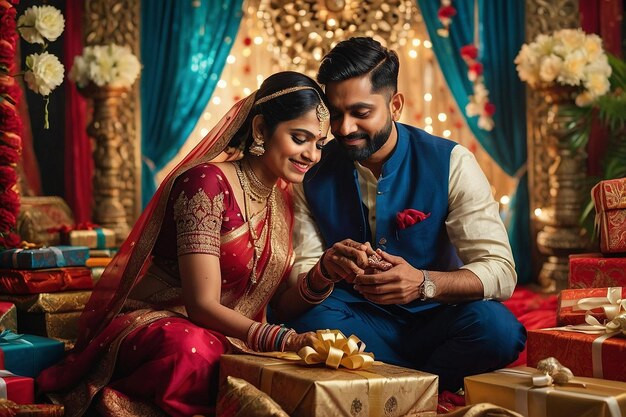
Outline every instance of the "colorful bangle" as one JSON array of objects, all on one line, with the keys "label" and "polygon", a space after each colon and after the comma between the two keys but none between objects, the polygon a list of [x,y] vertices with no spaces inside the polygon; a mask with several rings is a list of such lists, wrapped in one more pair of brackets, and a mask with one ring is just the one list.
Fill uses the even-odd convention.
[{"label": "colorful bangle", "polygon": [[250,349],[260,352],[277,351],[284,351],[287,340],[291,334],[295,334],[295,331],[282,325],[276,325],[265,323],[254,322],[248,330],[247,337],[247,344]]},{"label": "colorful bangle", "polygon": [[301,276],[298,283],[298,289],[301,296],[305,301],[311,304],[319,304],[329,296],[332,292],[334,288],[334,284],[328,285],[326,289],[321,292],[316,291],[311,288],[309,282],[311,271],[308,273]]}]

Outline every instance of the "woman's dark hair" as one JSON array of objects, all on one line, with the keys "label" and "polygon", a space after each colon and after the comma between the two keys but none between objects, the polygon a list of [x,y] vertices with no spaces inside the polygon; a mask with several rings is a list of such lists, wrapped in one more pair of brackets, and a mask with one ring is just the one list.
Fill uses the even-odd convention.
[{"label": "woman's dark hair", "polygon": [[388,90],[390,97],[397,92],[397,87],[399,67],[399,59],[395,52],[384,47],[377,41],[369,37],[354,37],[347,40],[340,42],[330,51],[325,55],[320,66],[317,77],[318,82],[325,85],[331,82],[337,82],[369,74],[372,87],[372,93],[379,93],[383,90]]},{"label": "woman's dark hair", "polygon": [[[261,85],[256,94],[255,103],[246,120],[239,130],[234,136],[229,145],[236,148],[241,145],[242,140],[245,141],[244,153],[247,153],[252,141],[251,131],[253,118],[259,114],[263,116],[264,124],[272,135],[279,123],[295,119],[316,108],[320,103],[320,97],[324,102],[327,108],[329,104],[326,97],[320,86],[311,78],[301,73],[290,71],[284,71],[269,76]],[[286,93],[258,104],[256,103],[261,99],[283,90],[298,86],[311,87],[309,88]]]}]

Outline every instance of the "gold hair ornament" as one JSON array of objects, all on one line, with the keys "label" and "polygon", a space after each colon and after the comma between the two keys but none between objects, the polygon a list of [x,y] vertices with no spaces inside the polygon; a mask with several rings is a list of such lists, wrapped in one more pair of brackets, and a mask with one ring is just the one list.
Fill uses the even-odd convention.
[{"label": "gold hair ornament", "polygon": [[259,99],[255,103],[255,105],[264,103],[280,96],[285,95],[290,93],[307,89],[312,90],[317,94],[320,101],[316,108],[316,116],[319,122],[319,134],[321,135],[323,128],[323,124],[330,119],[330,113],[319,93],[315,88],[308,86],[296,86],[281,90]]}]

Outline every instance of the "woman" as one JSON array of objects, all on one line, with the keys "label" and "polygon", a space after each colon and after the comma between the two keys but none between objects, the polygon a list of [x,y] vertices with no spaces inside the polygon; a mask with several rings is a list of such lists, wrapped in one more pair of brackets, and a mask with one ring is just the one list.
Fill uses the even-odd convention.
[{"label": "woman", "polygon": [[[67,416],[82,415],[92,406],[107,415],[151,415],[157,412],[155,405],[172,416],[212,415],[217,388],[218,360],[229,348],[229,341],[256,351],[296,351],[313,340],[313,333],[300,334],[281,326],[264,323],[265,307],[272,297],[279,306],[305,302],[318,294],[304,288],[275,295],[276,288],[288,274],[292,262],[291,241],[292,211],[287,182],[301,182],[307,170],[318,161],[329,127],[329,111],[324,93],[312,79],[296,72],[282,72],[269,77],[254,94],[239,102],[164,181],[97,285],[81,317],[79,337],[75,348],[64,362],[43,372],[38,379],[40,388],[65,404]],[[224,162],[212,162],[220,153]]]}]

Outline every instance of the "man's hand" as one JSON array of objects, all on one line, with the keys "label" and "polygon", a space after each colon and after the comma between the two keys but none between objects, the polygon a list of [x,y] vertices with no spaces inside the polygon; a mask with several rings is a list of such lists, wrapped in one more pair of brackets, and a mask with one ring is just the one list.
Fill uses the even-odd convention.
[{"label": "man's hand", "polygon": [[346,238],[345,240],[335,243],[331,248],[327,249],[323,257],[321,266],[322,272],[328,276],[331,280],[336,281],[344,279],[352,284],[355,276],[364,273],[366,268],[370,267],[368,257],[376,254],[369,243],[360,243]]},{"label": "man's hand", "polygon": [[368,300],[378,304],[406,304],[419,298],[420,294],[420,287],[424,280],[423,273],[411,265],[401,257],[391,255],[379,249],[376,253],[385,261],[391,264],[391,268],[383,272],[365,273],[357,276],[354,282],[354,288]]},{"label": "man's hand", "polygon": [[307,332],[305,333],[295,333],[289,336],[285,346],[285,351],[290,352],[298,352],[302,348],[306,346],[313,346],[313,342],[318,338],[315,332]]}]

